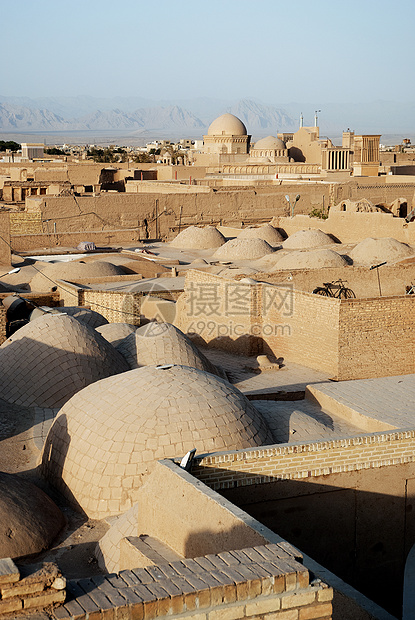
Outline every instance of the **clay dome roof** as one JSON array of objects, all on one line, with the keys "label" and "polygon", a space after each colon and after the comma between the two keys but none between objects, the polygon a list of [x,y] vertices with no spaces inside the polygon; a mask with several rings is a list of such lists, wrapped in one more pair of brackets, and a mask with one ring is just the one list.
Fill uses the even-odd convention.
[{"label": "clay dome roof", "polygon": [[176,327],[168,323],[161,323],[151,322],[140,327],[121,341],[115,348],[122,354],[132,369],[144,366],[175,364],[192,367],[219,375],[218,370],[186,335]]},{"label": "clay dome roof", "polygon": [[327,248],[321,249],[314,249],[303,251],[296,251],[290,252],[284,255],[274,263],[275,270],[284,269],[294,270],[297,269],[315,269],[329,267],[346,267],[348,264],[347,260],[342,256],[336,252]]},{"label": "clay dome roof", "polygon": [[137,328],[137,326],[125,323],[108,323],[108,324],[99,326],[95,328],[105,339],[115,347],[130,334],[134,332]]},{"label": "clay dome roof", "polygon": [[305,230],[301,230],[297,231],[288,237],[282,244],[285,249],[305,249],[323,246],[336,243],[329,235],[328,235],[319,229],[309,229]]},{"label": "clay dome roof", "polygon": [[38,553],[49,547],[56,536],[65,524],[65,520],[62,513],[54,503],[43,491],[33,484],[16,475],[0,472],[0,557],[17,558]]},{"label": "clay dome roof", "polygon": [[47,264],[44,268],[33,277],[30,282],[30,287],[32,291],[50,291],[55,285],[56,280],[74,280],[82,278],[104,277],[108,276],[125,275],[125,272],[123,268],[106,261],[94,261],[86,263],[73,261],[69,262],[60,262]]},{"label": "clay dome roof", "polygon": [[43,452],[42,473],[67,499],[90,517],[99,519],[128,510],[137,500],[137,491],[157,460],[164,458],[181,457],[194,447],[199,452],[242,449],[272,443],[273,439],[265,420],[240,391],[229,383],[211,374],[189,367],[170,365],[166,367],[147,367],[134,370],[92,384],[76,394],[62,408],[50,429]]},{"label": "clay dome roof", "polygon": [[223,260],[254,260],[259,258],[274,251],[272,247],[264,240],[256,238],[241,239],[239,238],[232,239],[216,250],[213,256],[214,259]]},{"label": "clay dome roof", "polygon": [[270,224],[266,223],[261,226],[257,227],[249,227],[242,230],[238,235],[238,239],[261,239],[265,241],[272,246],[281,245],[283,238],[279,231]]},{"label": "clay dome roof", "polygon": [[254,150],[258,149],[273,150],[281,150],[286,149],[286,145],[282,140],[277,137],[272,136],[268,136],[259,140],[255,143],[253,148]]},{"label": "clay dome roof", "polygon": [[354,263],[365,265],[371,265],[385,261],[390,262],[398,261],[414,255],[414,250],[408,245],[393,238],[366,238],[356,245],[350,253],[350,257],[352,258]]},{"label": "clay dome roof", "polygon": [[122,355],[95,330],[84,325],[76,319],[61,313],[44,315],[21,328],[0,346],[0,398],[16,404],[28,407],[36,407],[56,408],[61,406],[75,393],[91,383],[129,369]]},{"label": "clay dome roof", "polygon": [[205,249],[218,248],[226,242],[225,238],[215,227],[211,226],[200,227],[194,226],[190,226],[177,235],[174,240],[170,242],[170,246],[186,249]]},{"label": "clay dome roof", "polygon": [[44,315],[45,313],[44,309],[50,313],[57,313],[59,312],[71,316],[87,326],[94,328],[104,325],[108,323],[107,319],[99,313],[87,308],[75,306],[62,306],[58,307],[43,307],[35,308],[30,316],[30,322]]},{"label": "clay dome roof", "polygon": [[222,135],[233,136],[247,136],[247,130],[243,122],[234,115],[229,113],[225,113],[214,120],[211,124],[208,129],[208,136],[218,136]]}]

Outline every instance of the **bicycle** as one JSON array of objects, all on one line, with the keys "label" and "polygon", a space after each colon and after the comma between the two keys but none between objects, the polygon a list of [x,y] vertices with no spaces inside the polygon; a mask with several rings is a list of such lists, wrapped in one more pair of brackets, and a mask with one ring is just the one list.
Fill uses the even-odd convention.
[{"label": "bicycle", "polygon": [[328,283],[323,283],[323,287],[318,287],[313,290],[313,294],[316,294],[328,297],[343,299],[355,298],[356,296],[353,290],[344,286],[346,281],[339,280]]}]

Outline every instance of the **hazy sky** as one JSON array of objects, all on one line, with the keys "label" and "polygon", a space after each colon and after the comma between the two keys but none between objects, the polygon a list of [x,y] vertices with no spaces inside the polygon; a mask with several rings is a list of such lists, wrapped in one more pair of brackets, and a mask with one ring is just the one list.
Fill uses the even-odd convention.
[{"label": "hazy sky", "polygon": [[0,96],[138,96],[153,99],[184,99],[198,97],[226,99],[253,98],[272,104],[295,101],[346,102],[385,100],[415,101],[414,57],[415,39],[413,35],[415,0],[346,0],[283,0],[50,0],[0,0],[2,55],[0,66]]}]

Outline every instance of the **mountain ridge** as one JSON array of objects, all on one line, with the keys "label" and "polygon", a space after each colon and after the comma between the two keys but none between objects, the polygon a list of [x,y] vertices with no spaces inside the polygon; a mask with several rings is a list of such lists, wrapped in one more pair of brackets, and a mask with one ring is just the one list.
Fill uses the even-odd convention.
[{"label": "mountain ridge", "polygon": [[158,101],[137,97],[124,97],[102,98],[85,96],[77,97],[60,97],[31,99],[27,97],[5,97],[0,95],[0,132],[24,132],[121,131],[133,136],[145,132],[163,132],[167,138],[169,133],[183,132],[195,137],[202,136],[215,118],[226,112],[235,113],[245,124],[249,134],[259,137],[284,131],[295,131],[299,126],[299,115],[304,112],[304,122],[306,126],[314,124],[314,110],[319,110],[320,135],[339,135],[349,127],[357,133],[378,133],[383,134],[414,133],[413,120],[415,116],[415,103],[383,101],[379,100],[369,103],[292,103],[277,105],[265,104],[253,98],[247,98],[234,101],[207,98],[183,99],[179,101]]}]

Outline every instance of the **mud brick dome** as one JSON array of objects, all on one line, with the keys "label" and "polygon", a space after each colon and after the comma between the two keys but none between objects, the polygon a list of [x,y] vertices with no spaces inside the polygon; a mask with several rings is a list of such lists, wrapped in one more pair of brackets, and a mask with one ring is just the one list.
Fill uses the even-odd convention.
[{"label": "mud brick dome", "polygon": [[250,227],[243,229],[241,233],[238,235],[238,239],[261,239],[267,242],[269,245],[274,246],[280,245],[283,240],[283,238],[279,231],[268,223],[258,227]]},{"label": "mud brick dome", "polygon": [[216,251],[213,255],[213,259],[226,260],[255,260],[273,252],[273,248],[264,240],[257,238],[240,239],[239,237],[229,241],[219,248]]},{"label": "mud brick dome", "polygon": [[97,277],[103,277],[121,275],[126,275],[123,268],[106,261],[94,261],[86,263],[73,261],[69,262],[61,262],[48,264],[30,280],[30,287],[32,291],[50,291],[56,284],[56,280]]},{"label": "mud brick dome", "polygon": [[226,241],[225,237],[213,226],[200,227],[194,226],[190,226],[178,234],[170,244],[173,247],[188,249],[208,249],[217,248],[224,244]]},{"label": "mud brick dome", "polygon": [[219,374],[218,370],[192,342],[183,332],[171,324],[152,322],[140,327],[135,331],[127,336],[121,343],[117,345],[117,349],[125,358],[132,370],[142,366],[173,364],[193,367],[214,374]]},{"label": "mud brick dome", "polygon": [[319,229],[314,230],[310,229],[308,230],[299,230],[288,237],[283,243],[283,247],[287,249],[302,249],[313,248],[328,245],[336,243],[331,237]]},{"label": "mud brick dome", "polygon": [[65,524],[64,516],[52,500],[40,489],[30,482],[16,475],[0,472],[0,554],[2,558],[16,558],[40,552],[49,547],[53,540]]},{"label": "mud brick dome", "polygon": [[247,448],[272,443],[272,437],[266,423],[259,412],[252,406],[242,393],[229,383],[211,374],[189,367],[172,365],[165,367],[147,367],[134,370],[98,382],[77,393],[61,410],[49,432],[42,457],[42,472],[52,485],[77,507],[90,517],[99,519],[118,514],[130,508],[137,500],[137,491],[158,459],[183,455],[194,447],[199,452]]},{"label": "mud brick dome", "polygon": [[21,328],[0,346],[0,397],[6,401],[27,407],[41,407],[54,408],[62,406],[71,396],[89,384],[109,376],[128,370],[128,366],[122,355],[95,330],[84,325],[76,319],[61,313],[46,314]]},{"label": "mud brick dome", "polygon": [[211,124],[208,129],[208,135],[211,136],[227,135],[230,136],[243,136],[247,135],[247,130],[243,122],[235,116],[229,113],[225,113],[214,120]]},{"label": "mud brick dome", "polygon": [[95,328],[105,339],[115,347],[130,334],[136,330],[136,326],[126,323],[108,323],[105,325],[101,325]]}]

